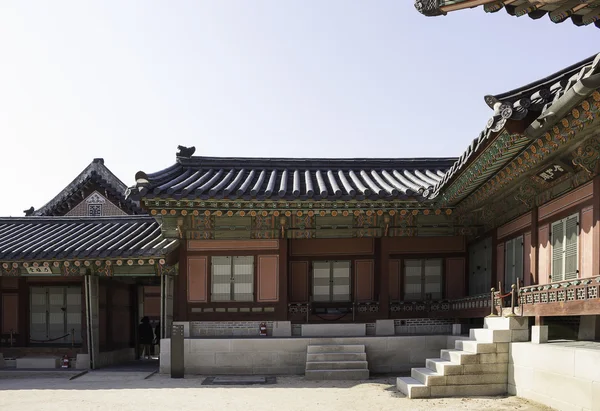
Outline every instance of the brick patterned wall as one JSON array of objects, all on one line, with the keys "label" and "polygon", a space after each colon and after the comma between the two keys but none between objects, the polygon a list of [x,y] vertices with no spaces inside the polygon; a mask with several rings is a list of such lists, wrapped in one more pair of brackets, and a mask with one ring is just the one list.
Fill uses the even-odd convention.
[{"label": "brick patterned wall", "polygon": [[128,215],[116,205],[107,199],[96,191],[94,191],[66,214],[68,216],[88,216],[88,204],[86,200],[94,194],[98,195],[103,198],[105,202],[102,205],[102,216],[111,216]]},{"label": "brick patterned wall", "polygon": [[394,322],[396,335],[440,334],[451,334],[453,321],[452,319],[413,318],[414,319],[395,320]]},{"label": "brick patterned wall", "polygon": [[[259,336],[259,329],[261,321],[221,321],[210,322],[192,321],[190,324],[190,337],[200,337],[217,336],[222,337],[245,336]],[[273,323],[272,321],[265,321],[267,328],[267,335],[272,336]]]}]

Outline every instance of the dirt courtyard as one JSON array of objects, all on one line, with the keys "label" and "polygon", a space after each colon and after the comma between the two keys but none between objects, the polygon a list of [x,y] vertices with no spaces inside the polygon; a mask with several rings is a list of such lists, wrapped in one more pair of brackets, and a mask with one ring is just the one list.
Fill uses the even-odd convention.
[{"label": "dirt courtyard", "polygon": [[303,377],[277,377],[277,383],[272,385],[230,386],[201,385],[205,377],[194,376],[179,380],[156,374],[145,380],[146,375],[137,373],[108,373],[92,372],[71,381],[68,376],[40,376],[33,378],[0,378],[0,410],[38,411],[43,410],[71,411],[104,410],[116,411],[120,410],[135,411],[164,410],[241,411],[290,411],[311,409],[312,411],[391,410],[515,410],[525,411],[550,410],[546,407],[514,397],[433,399],[429,400],[409,400],[395,390],[395,378],[377,378],[366,381],[305,381]]}]

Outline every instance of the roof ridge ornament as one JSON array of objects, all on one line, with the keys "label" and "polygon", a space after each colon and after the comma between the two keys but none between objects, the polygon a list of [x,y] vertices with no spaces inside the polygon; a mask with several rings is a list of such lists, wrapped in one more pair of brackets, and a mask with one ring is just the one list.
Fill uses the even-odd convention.
[{"label": "roof ridge ornament", "polygon": [[440,9],[441,4],[441,0],[417,0],[415,3],[415,8],[422,14],[426,16],[434,16],[445,15],[447,14]]},{"label": "roof ridge ornament", "polygon": [[176,154],[176,157],[181,158],[191,158],[194,153],[195,153],[195,146],[190,147],[186,147],[181,145],[178,145],[177,149],[180,151]]}]

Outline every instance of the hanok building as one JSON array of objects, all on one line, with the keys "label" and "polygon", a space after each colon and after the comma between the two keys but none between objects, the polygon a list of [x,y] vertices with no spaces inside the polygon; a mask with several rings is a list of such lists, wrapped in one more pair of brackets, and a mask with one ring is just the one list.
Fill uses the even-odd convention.
[{"label": "hanok building", "polygon": [[29,357],[50,356],[53,361],[64,355],[77,360],[80,368],[95,367],[134,358],[137,325],[140,317],[146,315],[157,321],[168,308],[160,302],[161,287],[168,287],[167,272],[172,271],[170,255],[177,247],[178,241],[164,239],[159,222],[142,212],[138,203],[125,198],[126,186],[105,167],[102,159],[95,159],[87,168],[53,199],[41,208],[27,210],[24,218],[0,218],[0,239],[1,351],[6,358],[16,358],[17,366],[44,365]]},{"label": "hanok building", "polygon": [[[8,324],[19,324],[20,345],[32,346],[27,297],[34,282],[26,276],[36,263],[54,273],[35,281],[81,281],[81,277],[58,276],[78,266],[84,278],[115,286],[129,285],[129,307],[139,304],[139,288],[148,281],[160,282],[162,334],[168,338],[171,321],[184,325],[187,343],[186,371],[208,373],[302,373],[307,362],[307,345],[332,336],[359,337],[369,353],[369,369],[376,372],[405,371],[446,347],[448,336],[458,323],[467,328],[479,325],[490,312],[502,313],[509,304],[504,296],[516,285],[517,314],[551,325],[551,332],[560,337],[591,329],[597,338],[595,316],[600,314],[598,294],[600,267],[600,195],[598,121],[600,106],[600,56],[593,57],[534,83],[503,94],[485,97],[493,113],[488,123],[459,158],[415,159],[278,159],[193,157],[195,151],[181,146],[174,165],[156,173],[139,172],[124,201],[136,201],[149,216],[111,217],[105,232],[117,237],[95,245],[98,235],[79,237],[60,221],[70,217],[52,217],[63,231],[43,231],[37,247],[18,234],[27,230],[18,219],[8,219],[0,237],[2,275],[22,276],[2,283]],[[103,217],[80,217],[101,231]],[[127,221],[145,232],[134,238],[125,227]],[[82,311],[94,318],[94,298],[82,298],[93,306]],[[122,327],[113,328],[104,332],[107,343]],[[141,311],[134,307],[128,324],[135,324]],[[161,356],[161,368],[169,370],[169,355]],[[165,339],[160,351],[169,354],[169,341]],[[269,336],[258,340],[263,323]]]},{"label": "hanok building", "polygon": [[600,2],[593,0],[585,0],[579,1],[565,0],[445,0],[415,0],[415,7],[421,13],[427,16],[436,16],[445,15],[450,12],[482,6],[481,8],[487,13],[494,13],[504,9],[509,15],[519,17],[526,15],[535,20],[539,19],[547,15],[552,22],[559,23],[569,20],[577,26],[583,26],[594,25],[600,29]]}]

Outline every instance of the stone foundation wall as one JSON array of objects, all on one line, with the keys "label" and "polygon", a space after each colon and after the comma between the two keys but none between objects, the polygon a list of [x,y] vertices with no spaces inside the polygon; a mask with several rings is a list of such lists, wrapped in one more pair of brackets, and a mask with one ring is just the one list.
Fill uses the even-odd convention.
[{"label": "stone foundation wall", "polygon": [[[535,344],[526,342],[510,344],[508,375],[508,393],[539,402],[558,410],[592,410],[599,409],[600,389],[600,352],[598,343],[589,343],[590,347],[586,349],[585,342]],[[577,345],[570,348],[569,344]]]},{"label": "stone foundation wall", "polygon": [[[254,336],[260,336],[259,328],[262,321],[237,321],[221,322],[217,321],[213,322],[202,322],[194,321],[189,324],[190,330],[190,337],[231,337]],[[273,334],[273,321],[265,321],[267,328],[267,335],[270,336]]]},{"label": "stone foundation wall", "polygon": [[[305,369],[307,346],[311,344],[315,345],[336,344],[365,344],[370,372],[378,373],[407,372],[413,367],[422,367],[426,358],[439,358],[441,349],[453,347],[457,337],[444,335],[428,335],[423,336],[359,337],[329,338],[282,338],[184,339],[184,361],[186,374],[260,374],[299,375],[304,374]],[[160,373],[170,373],[170,339],[161,339]]]}]

